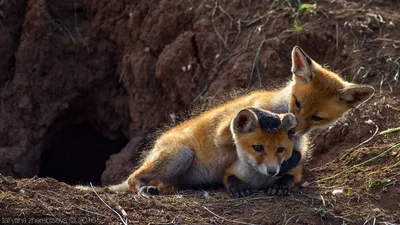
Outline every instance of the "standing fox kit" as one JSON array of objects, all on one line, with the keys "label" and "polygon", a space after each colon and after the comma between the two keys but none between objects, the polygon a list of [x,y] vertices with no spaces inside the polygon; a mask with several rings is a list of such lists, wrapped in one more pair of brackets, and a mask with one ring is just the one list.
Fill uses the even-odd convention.
[{"label": "standing fox kit", "polygon": [[[179,188],[207,186],[214,183],[224,181],[225,186],[235,182],[240,186],[237,180],[258,179],[249,174],[239,172],[245,166],[254,166],[254,161],[261,160],[264,156],[258,156],[248,148],[241,147],[237,149],[235,145],[244,135],[236,130],[231,130],[232,121],[242,109],[255,108],[266,110],[279,114],[290,113],[295,116],[297,123],[295,136],[288,138],[293,140],[293,147],[290,151],[285,146],[285,151],[292,152],[290,158],[284,157],[276,157],[282,161],[280,165],[255,167],[257,171],[263,174],[282,175],[272,186],[277,190],[287,192],[287,188],[301,180],[302,168],[301,153],[305,151],[301,136],[313,128],[330,125],[350,109],[357,106],[371,97],[374,92],[373,87],[346,82],[335,73],[324,68],[313,60],[299,47],[295,46],[292,52],[292,66],[291,70],[293,77],[286,87],[274,90],[255,91],[216,107],[190,120],[184,122],[168,130],[156,140],[154,146],[140,167],[132,173],[130,177],[121,184],[109,187],[112,190],[119,191],[129,189],[134,193],[143,192],[151,194],[170,193],[174,185]],[[279,134],[284,133],[284,126],[279,132],[256,136],[260,138],[259,143],[263,145],[265,154],[272,152],[266,144],[270,142],[282,140]],[[251,186],[257,186],[264,181],[252,181]],[[226,172],[236,176],[227,176]],[[244,157],[243,154],[254,157]],[[243,191],[239,187],[238,191]],[[271,139],[266,137],[275,137]]]}]

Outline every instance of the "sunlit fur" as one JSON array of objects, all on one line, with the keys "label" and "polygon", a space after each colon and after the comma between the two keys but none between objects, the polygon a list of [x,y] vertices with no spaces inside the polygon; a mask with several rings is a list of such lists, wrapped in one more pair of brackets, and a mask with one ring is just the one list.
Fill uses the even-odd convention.
[{"label": "sunlit fur", "polygon": [[[241,132],[234,124],[235,120],[233,120],[230,127],[232,133],[238,156],[238,159],[231,166],[226,169],[224,176],[224,184],[227,189],[229,187],[228,178],[233,175],[243,181],[249,184],[254,189],[266,188],[275,180],[274,176],[278,174],[280,170],[280,165],[283,161],[289,159],[293,151],[293,137],[288,135],[287,131],[282,125],[277,132],[268,132],[262,129],[259,124],[254,128],[249,132]],[[287,114],[280,114],[279,117],[281,120],[286,116],[291,118],[293,129],[297,124],[293,115]],[[253,147],[255,145],[261,145],[265,148],[261,152],[257,152]],[[278,148],[283,148],[284,152],[278,152]]]},{"label": "sunlit fur", "polygon": [[[136,192],[138,187],[151,184],[158,187],[164,187],[166,182],[169,186],[189,186],[199,184],[209,184],[210,182],[221,181],[223,176],[223,170],[237,159],[237,155],[230,127],[231,120],[242,108],[257,107],[277,113],[283,113],[292,112],[296,117],[299,123],[297,127],[298,133],[303,133],[315,127],[327,125],[338,119],[349,109],[364,101],[373,94],[373,88],[349,83],[342,80],[338,75],[323,68],[313,60],[310,67],[313,77],[307,82],[296,73],[285,88],[274,90],[256,91],[235,99],[212,109],[167,131],[158,138],[148,156],[140,167],[131,174],[127,183],[131,191]],[[171,170],[166,170],[165,165],[174,165],[180,168],[178,179],[174,177],[177,173],[168,174]],[[298,151],[305,152],[301,147],[302,139],[296,139],[294,148]],[[313,113],[326,119],[318,122],[310,121]],[[293,95],[295,95],[301,103],[302,107],[299,111],[295,106]],[[294,170],[298,175],[297,181],[301,181],[301,165]],[[343,101],[343,96],[347,97],[355,95],[355,101]],[[183,169],[179,167],[180,163],[187,163],[189,167]],[[300,48],[296,46],[293,50],[292,57],[293,53],[298,54]],[[352,92],[346,91],[347,87],[356,87]],[[246,154],[253,155],[247,152],[248,147],[244,147]],[[191,159],[191,154],[195,156],[195,160]],[[305,70],[301,75],[307,74]]]},{"label": "sunlit fur", "polygon": [[[311,69],[313,70],[313,79],[306,83],[304,83],[300,77],[293,75],[293,80],[289,82],[287,86],[281,90],[271,92],[267,91],[256,91],[249,94],[246,98],[254,99],[255,106],[275,112],[280,113],[289,111],[295,115],[299,123],[296,129],[298,131],[306,132],[312,129],[329,125],[338,119],[353,106],[340,99],[340,90],[342,90],[353,85],[345,81],[336,74],[323,68],[318,64],[313,62]],[[315,115],[324,119],[320,121],[312,121],[310,117]],[[301,105],[300,111],[296,106],[294,96],[296,96]],[[273,96],[269,95],[273,92]]]},{"label": "sunlit fur", "polygon": [[[345,112],[351,108],[351,106],[340,100],[339,90],[343,89],[349,84],[341,78],[338,75],[323,68],[313,61],[311,69],[313,73],[313,79],[307,83],[303,83],[300,78],[295,75],[293,77],[292,89],[290,99],[290,111],[295,115],[298,120],[299,124],[297,128],[298,131],[309,131],[310,129],[328,125],[340,118]],[[310,117],[315,115],[324,119],[320,121],[312,121]],[[301,105],[300,110],[296,107],[294,95],[296,96]]]}]

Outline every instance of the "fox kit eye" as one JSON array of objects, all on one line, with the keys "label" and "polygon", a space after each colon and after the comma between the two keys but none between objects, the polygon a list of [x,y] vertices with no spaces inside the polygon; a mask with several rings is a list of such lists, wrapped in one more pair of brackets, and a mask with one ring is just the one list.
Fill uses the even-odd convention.
[{"label": "fox kit eye", "polygon": [[288,132],[287,130],[287,136],[288,134],[289,138],[294,137],[292,136],[296,133],[296,129],[294,127],[292,130],[291,128]]},{"label": "fox kit eye", "polygon": [[285,150],[285,148],[281,147],[280,146],[277,150],[278,155],[279,154],[284,152]]},{"label": "fox kit eye", "polygon": [[301,105],[296,96],[293,95],[293,96],[295,100],[296,107],[299,109],[301,108]]},{"label": "fox kit eye", "polygon": [[253,149],[257,152],[263,152],[264,150],[264,146],[262,145],[252,145]]},{"label": "fox kit eye", "polygon": [[324,119],[318,116],[314,115],[312,117],[311,115],[311,120],[314,121],[320,121]]}]

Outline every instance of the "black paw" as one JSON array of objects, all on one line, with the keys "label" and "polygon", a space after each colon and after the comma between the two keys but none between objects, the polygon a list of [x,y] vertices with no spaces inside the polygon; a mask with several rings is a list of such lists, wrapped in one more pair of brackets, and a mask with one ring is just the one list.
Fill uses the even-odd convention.
[{"label": "black paw", "polygon": [[143,186],[139,189],[138,194],[141,195],[159,195],[159,191],[157,187],[153,186]]},{"label": "black paw", "polygon": [[280,171],[278,174],[278,176],[282,176],[289,172],[292,169],[296,167],[297,167],[300,162],[302,157],[300,152],[296,150],[293,150],[291,157],[283,162],[282,163],[280,166]]},{"label": "black paw", "polygon": [[273,195],[283,195],[285,196],[289,194],[290,190],[293,185],[293,176],[288,174],[285,174],[285,175],[276,180],[266,191],[268,194]]},{"label": "black paw", "polygon": [[227,187],[229,194],[231,198],[240,198],[250,196],[252,193],[251,186],[233,175],[232,175],[228,177],[228,182]]}]

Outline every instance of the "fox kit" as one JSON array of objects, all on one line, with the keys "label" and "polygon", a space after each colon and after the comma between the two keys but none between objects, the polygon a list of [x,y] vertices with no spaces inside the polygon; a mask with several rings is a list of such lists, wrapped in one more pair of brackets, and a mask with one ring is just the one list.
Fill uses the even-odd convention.
[{"label": "fox kit", "polygon": [[[306,149],[301,148],[304,141],[301,136],[311,129],[328,125],[340,118],[349,109],[357,106],[371,97],[375,91],[373,87],[346,82],[335,73],[324,68],[313,60],[299,47],[295,46],[292,52],[292,79],[285,87],[275,90],[256,91],[235,99],[212,109],[167,131],[157,139],[153,148],[141,166],[126,180],[121,184],[109,187],[113,191],[123,191],[129,188],[134,192],[146,192],[151,194],[168,193],[171,189],[170,185],[166,185],[165,181],[172,181],[178,184],[184,183],[193,186],[209,184],[219,180],[223,175],[223,168],[237,160],[237,155],[230,127],[231,121],[241,109],[253,107],[259,108],[280,114],[290,112],[295,116],[298,123],[296,130],[296,136],[293,141],[293,151],[291,157],[283,162],[277,170],[278,175],[282,175],[273,186],[278,188],[290,186],[300,181],[302,172],[302,154]],[[299,175],[286,174],[291,169]],[[214,167],[210,170],[203,169]],[[202,147],[202,151],[196,150]]]},{"label": "fox kit", "polygon": [[[231,197],[245,197],[251,194],[253,189],[267,189],[271,184],[275,175],[279,175],[281,163],[290,158],[293,150],[293,140],[297,121],[294,115],[290,113],[282,114],[276,114],[263,110],[255,108],[241,110],[236,117],[232,120],[230,128],[232,133],[237,152],[238,158],[230,167],[225,170],[223,182]],[[293,173],[294,177],[300,174]],[[284,192],[288,190],[279,190]]]},{"label": "fox kit", "polygon": [[[215,184],[222,184],[224,172],[237,158],[236,149],[242,146],[235,142],[230,148],[219,148],[212,144],[207,145],[207,141],[201,139],[213,137],[202,137],[202,133],[210,125],[202,123],[204,118],[192,121],[198,126],[192,125],[189,130],[186,125],[180,132],[174,132],[170,133],[177,136],[166,136],[165,141],[162,137],[158,140],[141,167],[133,173],[128,182],[131,188],[136,191],[143,193],[157,194],[159,193],[166,194],[170,193],[176,188],[180,189],[185,188],[206,187]],[[254,108],[240,110],[240,112],[232,118],[231,114],[221,115],[220,120],[234,121],[229,124],[235,124],[231,130],[233,132],[239,131],[243,133],[248,133],[247,139],[252,138],[255,143],[259,143],[269,141],[268,148],[273,148],[272,142],[282,142],[282,146],[288,151],[281,154],[283,158],[278,161],[272,159],[264,164],[270,169],[275,168],[274,172],[270,175],[279,173],[279,166],[282,161],[290,157],[293,147],[292,140],[288,138],[287,132],[294,134],[297,123],[293,114],[286,114],[278,115],[262,110]],[[171,152],[174,146],[169,147],[170,144],[174,145],[184,143],[186,141],[186,148],[179,149],[181,152]],[[259,134],[254,134],[259,126]],[[212,135],[212,132],[205,132],[206,135]],[[281,116],[283,125],[281,129],[281,120],[279,116]],[[171,143],[172,138],[178,142]],[[245,135],[243,135],[241,140],[245,140]],[[263,174],[268,174],[266,169]],[[178,135],[182,139],[178,141]],[[251,118],[247,115],[254,115]],[[235,136],[231,133],[231,138]],[[188,132],[187,136],[184,134]]]}]

